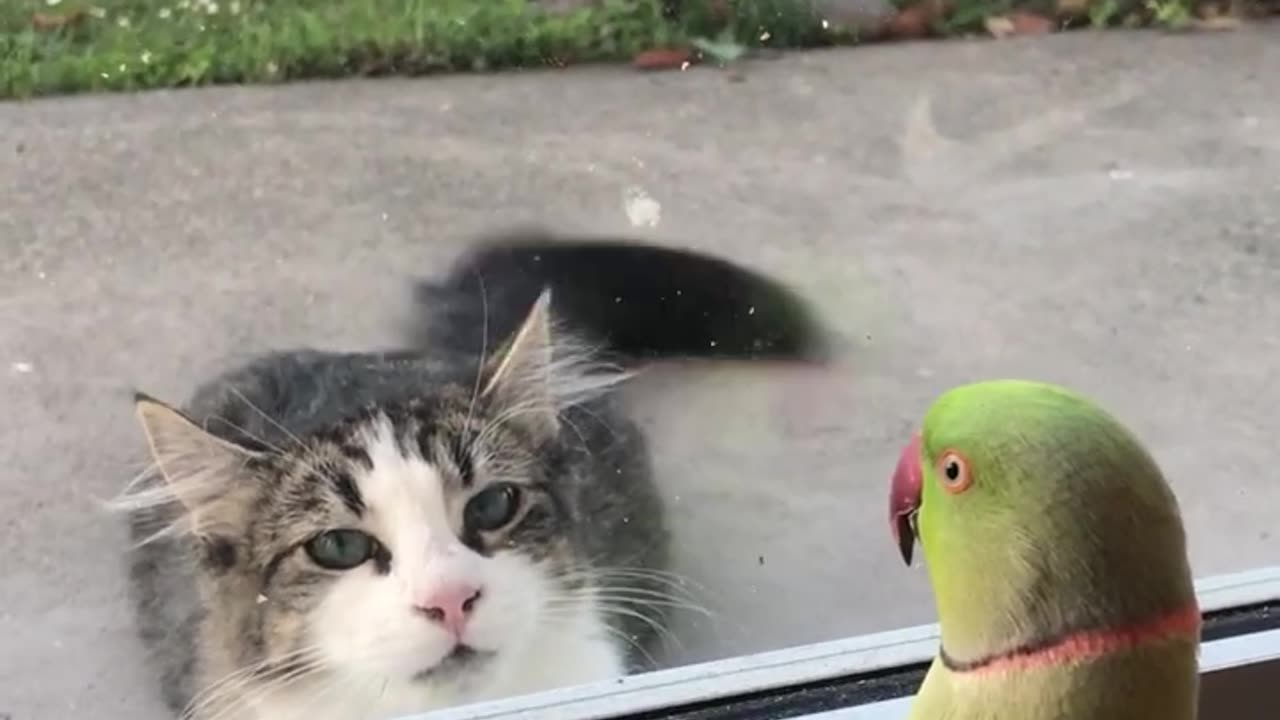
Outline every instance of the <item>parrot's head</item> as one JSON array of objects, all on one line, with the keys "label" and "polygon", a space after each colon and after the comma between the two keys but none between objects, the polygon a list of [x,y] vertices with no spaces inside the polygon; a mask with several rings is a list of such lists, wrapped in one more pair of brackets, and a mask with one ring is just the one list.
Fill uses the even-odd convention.
[{"label": "parrot's head", "polygon": [[1064,388],[1030,381],[996,380],[961,386],[944,393],[928,411],[921,428],[903,451],[893,477],[890,504],[891,531],[905,561],[910,565],[914,543],[919,540],[927,562],[946,645],[978,652],[1006,639],[1040,635],[1046,630],[1143,617],[1155,610],[1173,610],[1194,599],[1177,501],[1151,456],[1122,424],[1090,401]]}]

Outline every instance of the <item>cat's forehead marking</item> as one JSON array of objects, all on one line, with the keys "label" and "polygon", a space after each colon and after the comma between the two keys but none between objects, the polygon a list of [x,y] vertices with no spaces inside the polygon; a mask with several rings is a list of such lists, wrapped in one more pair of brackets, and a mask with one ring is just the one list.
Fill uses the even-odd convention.
[{"label": "cat's forehead marking", "polygon": [[339,441],[337,446],[340,454],[341,454],[355,465],[366,470],[372,469],[372,460],[364,446],[345,436]]},{"label": "cat's forehead marking", "polygon": [[366,510],[366,504],[353,476],[343,470],[336,470],[329,473],[330,483],[332,488],[347,507],[358,516],[362,516]]},{"label": "cat's forehead marking", "polygon": [[451,532],[448,516],[443,478],[437,468],[399,440],[401,430],[384,414],[378,414],[361,430],[361,439],[370,459],[369,470],[355,473],[356,485],[368,511],[370,520],[397,551],[417,547],[424,548],[429,542],[444,540]]}]

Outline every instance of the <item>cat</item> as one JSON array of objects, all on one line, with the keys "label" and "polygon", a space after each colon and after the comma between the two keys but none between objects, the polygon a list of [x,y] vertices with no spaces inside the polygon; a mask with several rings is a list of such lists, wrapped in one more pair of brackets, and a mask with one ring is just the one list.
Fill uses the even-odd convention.
[{"label": "cat", "polygon": [[524,232],[483,238],[443,282],[417,283],[418,317],[406,350],[349,354],[304,350],[272,352],[210,380],[180,409],[139,392],[134,405],[154,463],[114,503],[130,520],[129,572],[139,631],[172,712],[188,720],[380,720],[478,701],[619,677],[649,666],[675,591],[669,569],[670,541],[643,434],[623,409],[615,389],[646,361],[678,357],[822,358],[822,332],[799,296],[766,277],[711,256],[622,241],[571,241],[545,233]]}]

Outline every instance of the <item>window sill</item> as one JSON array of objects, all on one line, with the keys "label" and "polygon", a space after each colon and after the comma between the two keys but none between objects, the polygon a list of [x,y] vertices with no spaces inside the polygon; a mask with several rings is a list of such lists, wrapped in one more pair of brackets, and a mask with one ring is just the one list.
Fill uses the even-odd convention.
[{"label": "window sill", "polygon": [[[684,720],[792,718],[807,720],[897,720],[904,717],[911,698],[939,643],[936,623],[636,675],[611,682],[568,688],[434,712],[403,720],[549,720],[656,719]],[[1205,618],[1201,656],[1205,700],[1210,702],[1210,680],[1246,668],[1275,665],[1273,684],[1280,681],[1280,566],[1209,578],[1196,582],[1198,599]],[[1206,720],[1219,715],[1206,712]]]}]

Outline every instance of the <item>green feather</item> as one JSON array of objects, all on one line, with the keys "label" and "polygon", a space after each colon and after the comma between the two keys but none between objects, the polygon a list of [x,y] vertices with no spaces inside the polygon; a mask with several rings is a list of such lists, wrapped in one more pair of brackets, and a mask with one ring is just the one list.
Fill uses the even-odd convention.
[{"label": "green feather", "polygon": [[[1116,628],[1152,620],[1195,602],[1178,504],[1155,461],[1128,429],[1096,404],[1065,388],[1030,381],[1000,380],[962,386],[944,393],[927,412],[922,429],[923,484],[918,529],[936,602],[944,648],[950,657],[962,661],[975,660],[1076,632]],[[1084,700],[1100,679],[1124,677],[1124,672],[1094,673],[1086,683],[1080,668],[1039,670],[993,693],[983,692],[973,714],[956,713],[955,687],[940,664],[931,672],[911,719],[1007,717],[1018,720],[1114,717],[1099,715],[1054,714],[1054,690],[1080,685],[1091,690],[1072,690]],[[958,494],[946,490],[944,459],[957,452],[967,466],[972,485]],[[1164,666],[1194,688],[1194,642],[1175,652]],[[1022,706],[1024,714],[984,714],[992,703]],[[952,709],[942,714],[930,709],[940,704]],[[1159,717],[1177,719],[1192,716],[1176,713]],[[1034,696],[1047,698],[1037,711]],[[1184,672],[1188,656],[1192,673]]]}]

